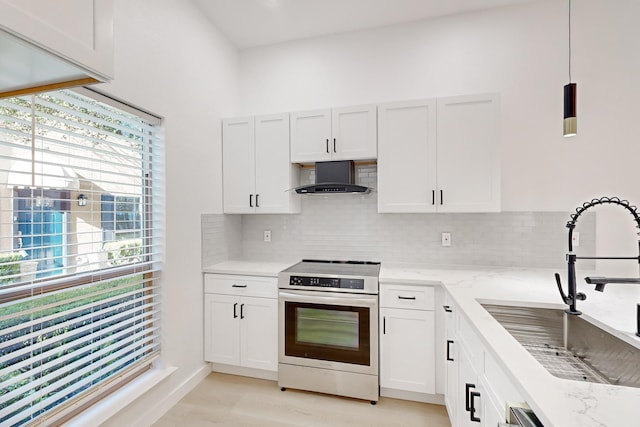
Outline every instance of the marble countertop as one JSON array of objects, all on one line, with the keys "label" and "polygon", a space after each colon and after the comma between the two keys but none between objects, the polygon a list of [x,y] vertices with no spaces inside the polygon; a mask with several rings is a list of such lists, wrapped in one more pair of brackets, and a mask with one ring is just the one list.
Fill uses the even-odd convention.
[{"label": "marble countertop", "polygon": [[203,268],[203,273],[214,273],[221,274],[242,275],[261,276],[270,277],[277,277],[278,273],[299,261],[299,260],[276,262],[255,261],[247,260],[229,260]]},{"label": "marble countertop", "polygon": [[[522,347],[481,307],[480,303],[509,303],[554,308],[564,308],[555,283],[553,270],[537,269],[458,267],[432,267],[383,263],[380,274],[380,283],[401,283],[433,285],[442,284],[476,331],[481,340],[532,407],[546,427],[612,427],[632,424],[640,420],[640,389],[579,382],[560,379],[551,375]],[[578,301],[577,306],[583,313],[583,317],[610,331],[626,341],[640,347],[640,338],[635,336],[636,320],[636,305],[640,300],[640,285],[607,285],[604,293],[597,292],[583,281],[579,281],[578,290],[587,294],[587,301]],[[598,275],[593,272],[578,272],[579,276]],[[566,283],[566,273],[561,272],[562,280]]]}]

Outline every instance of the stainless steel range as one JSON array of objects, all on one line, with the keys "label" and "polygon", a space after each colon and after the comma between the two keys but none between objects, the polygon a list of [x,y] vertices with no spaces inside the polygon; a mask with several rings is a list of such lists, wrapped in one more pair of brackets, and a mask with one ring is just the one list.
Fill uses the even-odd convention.
[{"label": "stainless steel range", "polygon": [[279,362],[278,381],[283,390],[293,388],[339,395],[369,400],[373,403],[379,399],[378,361],[378,280],[380,263],[353,261],[304,260],[279,273],[278,279],[279,293]]}]

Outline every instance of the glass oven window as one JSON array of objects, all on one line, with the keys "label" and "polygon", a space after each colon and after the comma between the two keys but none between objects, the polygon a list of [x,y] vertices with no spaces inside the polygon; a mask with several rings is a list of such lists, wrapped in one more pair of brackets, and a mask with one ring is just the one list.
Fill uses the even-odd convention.
[{"label": "glass oven window", "polygon": [[370,366],[370,307],[346,306],[285,301],[285,355],[289,356]]},{"label": "glass oven window", "polygon": [[299,343],[315,345],[323,345],[357,350],[359,346],[359,316],[358,312],[348,311],[337,311],[334,309],[322,309],[306,307],[298,307],[296,310],[297,323],[296,334],[296,342]]}]

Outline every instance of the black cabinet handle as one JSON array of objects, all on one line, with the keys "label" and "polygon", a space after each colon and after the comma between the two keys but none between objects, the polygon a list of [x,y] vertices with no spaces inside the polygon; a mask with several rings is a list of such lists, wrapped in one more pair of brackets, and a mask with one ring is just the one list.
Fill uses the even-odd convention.
[{"label": "black cabinet handle", "polygon": [[449,305],[443,305],[444,311],[449,313],[453,311],[452,310]]},{"label": "black cabinet handle", "polygon": [[440,205],[443,205],[443,190],[440,190]]},{"label": "black cabinet handle", "polygon": [[248,286],[245,284],[233,284],[232,287],[235,288],[245,288]]},{"label": "black cabinet handle", "polygon": [[333,152],[336,153],[336,138],[333,138]]},{"label": "black cabinet handle", "polygon": [[329,140],[327,137],[326,142],[326,151],[327,153],[331,152],[329,150]]},{"label": "black cabinet handle", "polygon": [[233,317],[234,319],[238,317],[237,314],[237,307],[238,303],[234,303],[233,310]]},{"label": "black cabinet handle", "polygon": [[245,303],[241,304],[240,309],[240,318],[243,319],[244,319],[244,314],[243,312],[244,304]]},{"label": "black cabinet handle", "polygon": [[249,197],[250,203],[249,202],[251,208],[252,206],[253,208],[253,196],[254,195],[250,194],[250,199]]},{"label": "black cabinet handle", "polygon": [[475,417],[476,410],[475,405],[475,399],[476,397],[480,398],[480,393],[478,392],[471,392],[470,395],[470,421],[475,422],[481,422],[481,420],[479,417]]},{"label": "black cabinet handle", "polygon": [[383,335],[386,334],[386,317],[383,317]]},{"label": "black cabinet handle", "polygon": [[465,383],[465,410],[467,411],[471,411],[470,394],[470,389],[475,388],[475,384],[467,383]]},{"label": "black cabinet handle", "polygon": [[446,360],[449,361],[455,361],[453,360],[455,359],[451,358],[450,351],[450,345],[454,343],[454,341],[452,340],[447,340],[446,347]]},{"label": "black cabinet handle", "polygon": [[415,296],[411,297],[408,297],[398,296],[398,299],[403,300],[416,300],[416,297]]},{"label": "black cabinet handle", "polygon": [[432,190],[432,205],[435,205],[435,190]]},{"label": "black cabinet handle", "polygon": [[257,194],[255,195],[256,207],[259,207],[259,194]]}]

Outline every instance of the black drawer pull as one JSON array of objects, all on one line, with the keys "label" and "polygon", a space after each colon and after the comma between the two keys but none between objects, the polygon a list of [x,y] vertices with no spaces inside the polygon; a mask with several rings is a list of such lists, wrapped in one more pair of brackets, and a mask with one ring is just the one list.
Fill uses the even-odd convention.
[{"label": "black drawer pull", "polygon": [[467,383],[465,383],[465,410],[467,411],[471,411],[470,400],[470,393],[471,393],[470,389],[475,388],[475,384]]},{"label": "black drawer pull", "polygon": [[244,319],[244,315],[243,311],[244,307],[245,303],[241,304],[240,309],[240,318],[243,319]]},{"label": "black drawer pull", "polygon": [[454,343],[454,341],[452,340],[447,340],[446,349],[446,360],[449,361],[454,361],[450,354],[450,345]]},{"label": "black drawer pull", "polygon": [[329,139],[326,139],[326,152],[329,153],[330,153],[329,148]]},{"label": "black drawer pull", "polygon": [[410,297],[398,296],[398,299],[405,300],[416,300],[416,299],[415,295],[414,297]]},{"label": "black drawer pull", "polygon": [[250,207],[253,207],[253,196],[251,193],[250,196],[249,201]]},{"label": "black drawer pull", "polygon": [[234,303],[233,310],[233,317],[234,319],[238,317],[237,314],[237,307],[238,303]]},{"label": "black drawer pull", "polygon": [[470,395],[470,421],[475,422],[481,422],[481,420],[479,417],[475,417],[476,410],[475,405],[475,399],[476,397],[480,398],[480,393],[478,392],[471,392]]},{"label": "black drawer pull", "polygon": [[386,334],[386,317],[387,316],[383,317],[383,335]]},{"label": "black drawer pull", "polygon": [[245,288],[248,286],[245,284],[233,284],[232,287],[235,288]]},{"label": "black drawer pull", "polygon": [[449,313],[453,311],[452,310],[449,305],[443,305],[444,311]]}]

